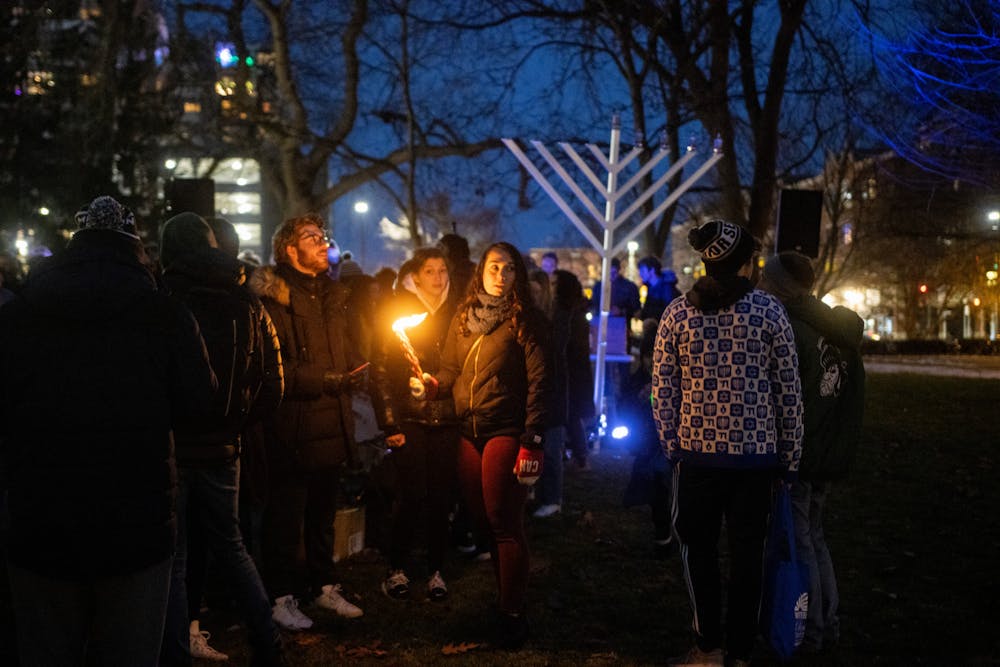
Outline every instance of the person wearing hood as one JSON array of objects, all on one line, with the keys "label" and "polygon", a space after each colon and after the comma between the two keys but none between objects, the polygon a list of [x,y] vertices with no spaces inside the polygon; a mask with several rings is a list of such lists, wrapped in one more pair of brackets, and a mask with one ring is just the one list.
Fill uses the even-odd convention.
[{"label": "person wearing hood", "polygon": [[183,417],[197,414],[212,401],[217,383],[196,323],[187,307],[162,293],[144,263],[145,256],[132,213],[112,197],[102,195],[77,214],[79,228],[65,249],[34,269],[20,297],[0,309],[0,465],[8,473],[9,540],[8,569],[21,665],[105,664],[151,666],[158,664],[168,597],[171,563],[176,541],[174,431]]},{"label": "person wearing hood", "polygon": [[442,572],[449,541],[449,517],[456,486],[456,458],[459,433],[457,416],[450,398],[419,401],[410,394],[409,379],[415,371],[390,327],[398,318],[426,313],[426,318],[418,325],[405,330],[422,370],[434,374],[440,367],[445,337],[456,308],[458,295],[452,292],[446,257],[436,246],[418,248],[400,271],[400,285],[391,301],[383,305],[379,318],[379,337],[383,342],[383,364],[387,378],[386,384],[395,416],[405,436],[405,444],[391,451],[390,457],[397,475],[398,494],[392,511],[388,553],[389,571],[381,586],[384,593],[394,599],[408,599],[410,578],[414,573],[410,552],[420,517],[424,517],[424,533],[427,541],[427,598],[436,601],[446,599],[448,592]]},{"label": "person wearing hood", "polygon": [[[190,546],[206,548],[228,576],[239,607],[245,617],[256,665],[277,664],[280,659],[280,637],[271,616],[271,607],[258,572],[245,547],[239,526],[238,505],[241,436],[253,411],[272,412],[280,402],[284,386],[280,364],[268,366],[262,360],[277,358],[278,345],[273,328],[268,331],[262,303],[244,287],[244,267],[235,257],[219,249],[211,226],[197,214],[185,212],[166,220],[159,232],[164,281],[174,297],[187,304],[197,319],[221,387],[206,416],[181,423],[176,430],[178,477],[178,544],[173,567],[169,609],[162,652],[162,665],[191,665],[192,657],[223,660],[227,657],[207,645],[208,633],[201,631],[198,620],[201,592],[197,588],[189,601],[187,585],[189,533],[197,532],[205,542],[193,541]],[[191,565],[204,568],[204,559],[194,558]],[[189,532],[189,521],[198,523]]]},{"label": "person wearing hood", "polygon": [[795,334],[804,406],[804,433],[799,476],[790,489],[799,558],[807,564],[809,575],[809,609],[801,652],[818,652],[832,648],[839,640],[839,594],[832,559],[825,538],[823,518],[830,483],[847,477],[853,463],[860,438],[864,406],[865,371],[860,350],[864,325],[858,314],[842,306],[831,308],[810,293],[814,282],[814,272],[809,257],[790,251],[773,256],[765,263],[758,287],[778,297],[785,306]]},{"label": "person wearing hood", "polygon": [[[688,653],[667,663],[683,665],[749,665],[757,634],[762,584],[762,559],[774,481],[794,479],[799,466],[802,435],[802,407],[797,354],[792,326],[779,299],[751,285],[758,243],[744,227],[730,222],[713,220],[689,231],[689,242],[702,258],[706,273],[683,298],[674,299],[663,312],[655,339],[652,381],[653,414],[663,450],[674,465],[674,524],[694,616],[695,644]],[[723,519],[727,528],[730,561],[725,626],[722,621],[722,602],[718,542]]]}]

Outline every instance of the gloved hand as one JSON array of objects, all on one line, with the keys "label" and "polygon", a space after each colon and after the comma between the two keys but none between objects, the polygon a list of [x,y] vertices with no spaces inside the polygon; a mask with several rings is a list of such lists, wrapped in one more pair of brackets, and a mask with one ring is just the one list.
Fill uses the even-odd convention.
[{"label": "gloved hand", "polygon": [[418,400],[434,400],[438,392],[438,380],[428,373],[424,372],[421,379],[410,377],[409,384],[411,395]]},{"label": "gloved hand", "polygon": [[543,467],[543,451],[540,449],[532,449],[522,446],[519,451],[513,472],[517,477],[520,484],[530,486],[536,483],[541,475]]},{"label": "gloved hand", "polygon": [[323,377],[323,391],[328,394],[335,395],[363,390],[367,383],[367,373],[339,373],[331,371],[327,371]]}]

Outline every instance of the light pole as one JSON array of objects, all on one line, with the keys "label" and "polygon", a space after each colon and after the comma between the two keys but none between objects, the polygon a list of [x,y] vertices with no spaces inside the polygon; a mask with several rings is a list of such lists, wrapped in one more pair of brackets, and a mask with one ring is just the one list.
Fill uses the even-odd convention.
[{"label": "light pole", "polygon": [[358,214],[359,218],[362,222],[361,226],[360,259],[359,264],[364,267],[366,259],[366,240],[367,232],[364,228],[363,219],[370,209],[368,202],[364,200],[359,200],[354,203],[353,208],[354,212]]}]

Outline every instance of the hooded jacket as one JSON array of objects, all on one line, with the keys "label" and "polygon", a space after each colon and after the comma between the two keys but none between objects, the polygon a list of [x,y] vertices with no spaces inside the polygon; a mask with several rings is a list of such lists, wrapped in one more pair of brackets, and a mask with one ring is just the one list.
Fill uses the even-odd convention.
[{"label": "hooded jacket", "polygon": [[323,391],[324,373],[347,373],[361,365],[363,360],[349,343],[346,310],[347,291],[324,274],[309,277],[286,264],[258,268],[251,277],[250,289],[261,299],[275,326],[280,343],[285,384],[284,400],[269,420],[265,420],[264,430],[269,449],[269,468],[274,471],[307,470],[342,464],[354,465],[357,461],[353,438],[354,424],[349,393],[328,394]]},{"label": "hooded jacket", "polygon": [[[231,463],[239,453],[240,435],[250,420],[252,410],[263,415],[272,413],[280,403],[283,391],[283,380],[278,339],[272,323],[259,299],[243,286],[244,276],[242,263],[217,249],[206,246],[200,249],[176,255],[164,272],[164,279],[172,294],[189,307],[199,323],[219,384],[219,390],[210,413],[202,418],[178,425],[175,435],[178,466],[209,466]],[[165,228],[164,237],[169,238],[170,225]]]},{"label": "hooded jacket", "polygon": [[652,378],[653,413],[662,446],[668,458],[701,466],[723,468],[782,468],[791,476],[798,470],[802,437],[802,407],[794,333],[781,303],[772,295],[753,289],[748,280],[732,275],[720,280],[707,275],[699,280],[685,297],[674,300],[664,312],[657,331]]},{"label": "hooded jacket", "polygon": [[20,298],[0,309],[0,455],[9,476],[10,560],[19,567],[51,577],[78,580],[135,572],[167,559],[174,551],[176,529],[174,510],[176,478],[171,427],[179,418],[197,412],[213,398],[215,381],[195,319],[183,305],[156,291],[155,280],[140,261],[144,251],[136,238],[112,230],[81,230],[75,234],[65,251],[34,270]]},{"label": "hooded jacket", "polygon": [[860,348],[864,323],[853,311],[840,306],[831,308],[810,294],[783,302],[794,330],[798,355],[804,407],[804,431],[800,478],[804,481],[827,481],[844,478],[850,471],[860,439],[865,397],[865,373]]},{"label": "hooded jacket", "polygon": [[443,349],[449,325],[456,309],[458,297],[449,289],[442,303],[435,309],[431,308],[418,294],[412,280],[407,277],[391,299],[383,305],[379,317],[379,335],[383,343],[383,365],[385,370],[387,394],[398,422],[410,421],[433,426],[458,423],[451,397],[438,397],[432,400],[417,400],[410,393],[408,382],[414,371],[403,353],[399,340],[390,327],[399,318],[426,312],[427,318],[417,326],[407,329],[406,334],[416,353],[422,370],[435,375],[441,366]]}]

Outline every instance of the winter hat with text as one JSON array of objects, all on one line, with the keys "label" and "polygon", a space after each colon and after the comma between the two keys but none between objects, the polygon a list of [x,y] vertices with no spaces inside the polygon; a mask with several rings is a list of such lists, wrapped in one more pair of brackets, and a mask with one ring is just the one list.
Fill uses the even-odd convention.
[{"label": "winter hat with text", "polygon": [[87,208],[80,211],[76,214],[75,219],[80,229],[103,229],[117,231],[139,239],[134,216],[129,209],[110,196],[99,196],[90,203]]},{"label": "winter hat with text", "polygon": [[690,230],[688,240],[693,249],[697,250],[706,268],[706,274],[715,277],[736,274],[741,267],[748,262],[759,246],[751,234],[741,225],[716,219]]}]

